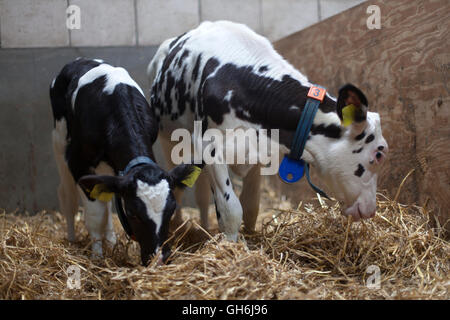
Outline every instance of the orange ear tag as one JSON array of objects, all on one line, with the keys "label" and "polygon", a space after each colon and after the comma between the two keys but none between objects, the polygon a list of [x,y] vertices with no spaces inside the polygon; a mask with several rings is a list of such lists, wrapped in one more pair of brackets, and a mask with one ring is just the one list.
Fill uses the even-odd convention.
[{"label": "orange ear tag", "polygon": [[311,86],[309,91],[307,95],[310,98],[318,100],[321,102],[322,102],[325,96],[326,90],[326,89],[319,87],[315,86]]}]

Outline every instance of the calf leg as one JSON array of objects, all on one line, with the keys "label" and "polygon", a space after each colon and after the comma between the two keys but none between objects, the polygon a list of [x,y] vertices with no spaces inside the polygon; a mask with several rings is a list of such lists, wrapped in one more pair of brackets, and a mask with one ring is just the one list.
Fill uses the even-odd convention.
[{"label": "calf leg", "polygon": [[75,240],[74,217],[78,209],[78,195],[75,182],[73,177],[64,158],[65,146],[65,136],[60,134],[59,130],[54,130],[52,135],[53,143],[53,149],[56,162],[60,179],[60,183],[57,190],[59,202],[60,212],[65,216],[67,225],[67,237],[70,242],[74,242]]},{"label": "calf leg", "polygon": [[213,192],[214,199],[216,207],[216,211],[219,227],[221,232],[224,232],[227,238],[232,241],[237,241],[239,229],[242,222],[242,207],[239,200],[234,192],[228,172],[228,168],[226,164],[214,164],[207,166]]},{"label": "calf leg", "polygon": [[[176,166],[171,159],[171,152],[173,147],[176,143],[172,142],[169,137],[167,137],[160,133],[160,140],[161,145],[167,165],[167,170],[170,170]],[[177,226],[183,223],[182,215],[181,210],[181,203],[183,196],[183,190],[180,188],[175,188],[173,191],[175,199],[177,204],[177,208],[174,215],[173,214],[172,220],[176,226]]]},{"label": "calf leg", "polygon": [[196,203],[199,208],[200,212],[201,224],[204,229],[208,230],[209,226],[208,217],[208,212],[210,200],[210,187],[207,172],[203,171],[198,178],[195,185],[195,195]]},{"label": "calf leg", "polygon": [[85,211],[85,223],[92,241],[92,258],[97,258],[103,256],[102,245],[102,240],[108,225],[109,215],[108,205],[105,203],[97,200],[93,201],[89,200],[81,189],[79,187],[79,193],[81,197]]},{"label": "calf leg", "polygon": [[112,215],[112,203],[111,201],[106,204],[107,215],[107,219],[105,235],[107,245],[112,248],[116,243],[116,235],[114,229]]},{"label": "calf leg", "polygon": [[255,225],[259,210],[260,198],[260,181],[261,183],[260,166],[258,165],[254,165],[247,174],[243,180],[243,186],[242,191],[240,195],[240,201],[243,208],[243,214],[244,226],[247,232],[255,232]]}]

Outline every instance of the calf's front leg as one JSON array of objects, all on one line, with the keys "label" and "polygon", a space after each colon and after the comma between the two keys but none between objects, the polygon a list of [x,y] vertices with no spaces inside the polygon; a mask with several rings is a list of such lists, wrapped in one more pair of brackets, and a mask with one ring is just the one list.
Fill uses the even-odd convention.
[{"label": "calf's front leg", "polygon": [[233,190],[232,184],[228,172],[228,166],[225,164],[214,164],[206,166],[209,175],[216,208],[216,213],[218,220],[219,230],[225,234],[228,240],[237,241],[239,231],[242,221],[242,216],[243,210],[240,202]]},{"label": "calf's front leg", "polygon": [[[92,241],[92,258],[99,258],[103,257],[102,241],[104,237],[106,231],[108,227],[108,213],[109,215],[107,204],[98,200],[92,201],[87,198],[83,191],[79,187],[79,192],[85,211],[85,223]],[[110,227],[108,228],[112,228],[112,221]]]}]

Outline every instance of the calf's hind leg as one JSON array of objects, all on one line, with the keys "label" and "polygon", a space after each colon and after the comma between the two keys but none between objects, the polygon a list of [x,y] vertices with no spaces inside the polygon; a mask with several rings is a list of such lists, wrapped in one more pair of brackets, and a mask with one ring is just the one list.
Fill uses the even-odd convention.
[{"label": "calf's hind leg", "polygon": [[60,179],[60,183],[57,190],[60,210],[63,215],[65,216],[67,225],[67,237],[70,242],[74,242],[75,240],[74,217],[78,209],[78,204],[79,202],[76,184],[67,164],[64,157],[66,142],[65,132],[61,126],[66,124],[57,122],[56,127],[52,134],[53,145],[53,149],[59,175]]},{"label": "calf's hind leg", "polygon": [[85,211],[85,223],[92,241],[92,258],[103,257],[102,242],[103,238],[107,231],[110,218],[110,212],[107,203],[96,200],[94,201],[89,200],[80,187],[79,192]]},{"label": "calf's hind leg", "polygon": [[201,225],[206,231],[209,228],[208,215],[210,199],[210,187],[209,183],[208,174],[204,169],[197,180],[195,184],[195,195],[196,203],[198,207],[200,212]]},{"label": "calf's hind leg", "polygon": [[[169,137],[166,137],[162,132],[159,136],[159,140],[162,148],[167,165],[167,170],[173,169],[176,165],[172,162],[171,155],[172,149],[176,142],[172,142]],[[181,203],[183,196],[183,190],[180,188],[174,188],[173,192],[177,205],[177,207],[174,215],[172,218],[172,220],[176,226],[181,225],[183,222],[181,210]]]},{"label": "calf's hind leg", "polygon": [[249,171],[243,180],[243,184],[242,191],[239,198],[243,209],[243,217],[245,230],[250,233],[255,232],[255,226],[257,217],[259,212],[260,198],[260,182],[261,184],[260,165],[254,165]]}]

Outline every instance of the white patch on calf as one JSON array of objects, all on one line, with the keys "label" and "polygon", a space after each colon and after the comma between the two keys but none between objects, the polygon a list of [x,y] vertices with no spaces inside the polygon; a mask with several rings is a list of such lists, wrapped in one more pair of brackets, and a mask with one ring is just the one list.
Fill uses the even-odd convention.
[{"label": "white patch on calf", "polygon": [[142,90],[136,82],[131,78],[126,70],[120,67],[117,68],[107,64],[103,64],[91,69],[87,72],[79,79],[77,88],[75,90],[72,95],[71,103],[73,109],[75,107],[75,103],[78,92],[82,87],[94,81],[99,77],[106,76],[106,82],[103,91],[108,94],[112,94],[115,88],[119,84],[126,84],[130,86],[135,87],[144,97],[144,94]]},{"label": "white patch on calf", "polygon": [[233,94],[233,90],[228,90],[227,93],[224,98],[225,101],[230,102]]},{"label": "white patch on calf", "polygon": [[151,186],[141,180],[137,180],[137,195],[144,203],[146,207],[148,216],[156,225],[156,233],[158,233],[162,223],[163,215],[163,211],[165,207],[169,193],[170,189],[167,180],[163,179],[157,184]]},{"label": "white patch on calf", "polygon": [[107,94],[112,94],[116,85],[121,84],[126,84],[130,86],[134,87],[139,90],[140,93],[144,96],[145,96],[142,90],[136,82],[132,79],[128,73],[124,68],[118,67],[116,68],[112,67],[113,71],[106,74],[107,78],[107,82],[103,91],[109,93]]},{"label": "white patch on calf", "polygon": [[329,112],[325,113],[318,109],[314,119],[313,122],[314,125],[318,125],[323,124],[326,126],[333,124],[339,126],[341,125],[341,121],[337,113],[333,112]]}]

